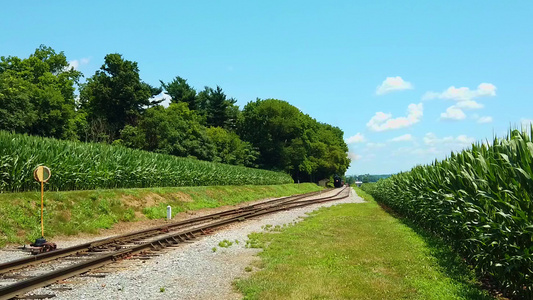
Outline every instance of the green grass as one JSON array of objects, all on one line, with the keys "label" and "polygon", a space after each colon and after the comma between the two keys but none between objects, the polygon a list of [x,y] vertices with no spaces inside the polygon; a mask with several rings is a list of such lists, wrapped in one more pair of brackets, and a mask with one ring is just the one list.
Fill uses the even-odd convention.
[{"label": "green grass", "polygon": [[[99,229],[109,228],[119,222],[127,222],[142,219],[153,219],[166,218],[166,206],[171,204],[173,214],[180,212],[231,205],[271,197],[278,197],[320,190],[315,184],[287,184],[260,186],[253,185],[243,186],[185,187],[169,188],[125,189],[59,192],[45,192],[45,237],[51,237],[59,235],[74,235],[80,233],[97,233]],[[10,243],[26,243],[34,240],[41,235],[40,226],[40,193],[34,192],[0,194],[0,247]]]},{"label": "green grass", "polygon": [[232,244],[233,246],[233,242],[226,239],[225,239],[217,244],[219,245],[217,246],[224,248],[229,248]]},{"label": "green grass", "polygon": [[262,259],[262,269],[248,278],[236,281],[236,286],[245,295],[244,299],[492,299],[476,285],[473,275],[450,250],[440,243],[418,234],[409,227],[384,211],[366,194],[367,204],[346,204],[316,211],[303,221],[295,225],[286,227],[279,233],[254,233],[246,244],[264,247],[264,251],[259,254]]}]

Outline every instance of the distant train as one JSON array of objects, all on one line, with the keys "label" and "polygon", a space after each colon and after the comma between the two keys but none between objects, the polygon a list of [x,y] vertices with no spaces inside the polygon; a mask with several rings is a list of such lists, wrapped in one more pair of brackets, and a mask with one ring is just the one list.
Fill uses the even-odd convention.
[{"label": "distant train", "polygon": [[335,175],[334,178],[334,186],[335,188],[339,188],[343,186],[343,181],[341,177],[337,175]]}]

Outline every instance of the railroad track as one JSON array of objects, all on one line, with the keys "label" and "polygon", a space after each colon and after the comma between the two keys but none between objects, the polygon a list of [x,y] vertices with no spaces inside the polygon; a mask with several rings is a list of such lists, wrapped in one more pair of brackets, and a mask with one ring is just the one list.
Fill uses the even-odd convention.
[{"label": "railroad track", "polygon": [[[349,196],[349,189],[344,188],[339,190],[332,196],[323,197],[317,192],[294,196],[280,198],[238,208],[147,229],[118,236],[82,244],[0,264],[0,279],[5,278],[11,279],[22,278],[20,281],[0,288],[0,300],[7,299],[23,295],[28,292],[37,288],[49,285],[55,282],[87,272],[121,259],[152,250],[158,250],[190,241],[201,235],[209,234],[213,230],[222,226],[270,213],[330,201],[342,199]],[[35,276],[11,275],[18,269],[29,269],[51,261],[57,264],[61,261],[73,257],[82,258],[80,262],[73,264],[71,260],[66,267],[61,267],[49,272]],[[305,198],[317,197],[311,200]]]}]

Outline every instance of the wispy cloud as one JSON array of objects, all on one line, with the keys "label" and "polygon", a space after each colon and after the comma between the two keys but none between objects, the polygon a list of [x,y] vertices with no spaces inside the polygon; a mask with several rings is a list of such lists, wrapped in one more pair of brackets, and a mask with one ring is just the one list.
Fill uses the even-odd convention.
[{"label": "wispy cloud", "polygon": [[362,157],[362,156],[352,152],[350,152],[349,151],[348,156],[352,161],[356,161],[361,159]]},{"label": "wispy cloud", "polygon": [[458,87],[452,86],[442,92],[427,92],[422,96],[422,100],[441,99],[451,100],[457,103],[447,108],[446,112],[442,113],[440,119],[443,120],[463,120],[467,117],[463,110],[473,110],[482,109],[484,105],[474,100],[475,99],[481,97],[491,97],[496,95],[496,86],[490,83],[481,83],[474,91],[467,87]]},{"label": "wispy cloud", "polygon": [[71,69],[78,70],[80,66],[86,65],[90,62],[90,58],[83,58],[79,60],[75,60],[69,61],[69,65],[67,68],[67,69]]},{"label": "wispy cloud", "polygon": [[407,111],[407,117],[392,118],[392,114],[388,113],[381,112],[377,112],[370,120],[366,125],[370,130],[375,131],[383,131],[397,129],[411,126],[416,123],[420,121],[423,115],[423,103],[417,104],[409,104]]},{"label": "wispy cloud", "polygon": [[423,95],[422,100],[440,99],[444,99],[453,100],[459,102],[464,101],[468,101],[478,97],[495,96],[496,94],[496,86],[490,83],[481,83],[476,90],[471,90],[467,87],[463,87],[457,88],[453,86],[449,87],[448,89],[440,93],[436,92],[427,92]]},{"label": "wispy cloud", "polygon": [[411,134],[405,134],[391,139],[390,141],[394,142],[398,142],[411,141],[413,140],[413,138]]},{"label": "wispy cloud", "polygon": [[473,100],[464,100],[466,101],[461,101],[456,103],[455,107],[463,109],[471,110],[480,109],[484,107],[484,105],[477,102]]},{"label": "wispy cloud", "polygon": [[413,149],[410,153],[416,155],[421,155],[419,156],[426,155],[435,155],[439,154],[439,149],[436,147],[431,147],[427,148],[417,148]]},{"label": "wispy cloud", "polygon": [[484,117],[480,117],[477,121],[477,123],[491,123],[493,120],[494,119],[490,116],[482,116]]},{"label": "wispy cloud", "polygon": [[388,77],[383,81],[381,85],[376,88],[376,94],[379,95],[383,95],[390,92],[395,91],[410,89],[413,89],[413,85],[409,82],[403,80],[400,76],[395,76],[397,77]]},{"label": "wispy cloud", "polygon": [[440,119],[443,120],[462,120],[466,118],[466,114],[459,108],[455,106],[451,106],[446,109],[446,112],[442,113],[441,112]]},{"label": "wispy cloud", "polygon": [[356,135],[349,137],[346,141],[347,144],[361,143],[366,141],[365,137],[361,133],[357,133]]},{"label": "wispy cloud", "polygon": [[434,133],[430,132],[424,136],[424,143],[429,146],[443,145],[464,147],[469,146],[476,141],[473,137],[469,137],[465,135],[460,135],[456,137],[450,136],[449,136],[442,138],[438,138]]}]

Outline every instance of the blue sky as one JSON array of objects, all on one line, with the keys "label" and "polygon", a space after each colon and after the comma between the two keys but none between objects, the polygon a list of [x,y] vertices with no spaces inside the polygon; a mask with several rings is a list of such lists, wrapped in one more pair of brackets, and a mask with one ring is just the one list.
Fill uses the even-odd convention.
[{"label": "blue sky", "polygon": [[337,126],[344,130],[353,161],[347,174],[377,173],[394,173],[446,157],[451,151],[465,148],[472,142],[504,135],[510,126],[517,126],[533,118],[533,1],[306,1],[52,1],[5,1],[0,26],[0,55],[28,57],[41,43],[63,52],[72,65],[89,77],[102,65],[104,56],[109,53],[119,53],[129,60],[137,61],[144,81],[153,85],[181,76],[198,90],[218,85],[241,106],[257,98],[273,98],[285,100],[320,121]]}]

